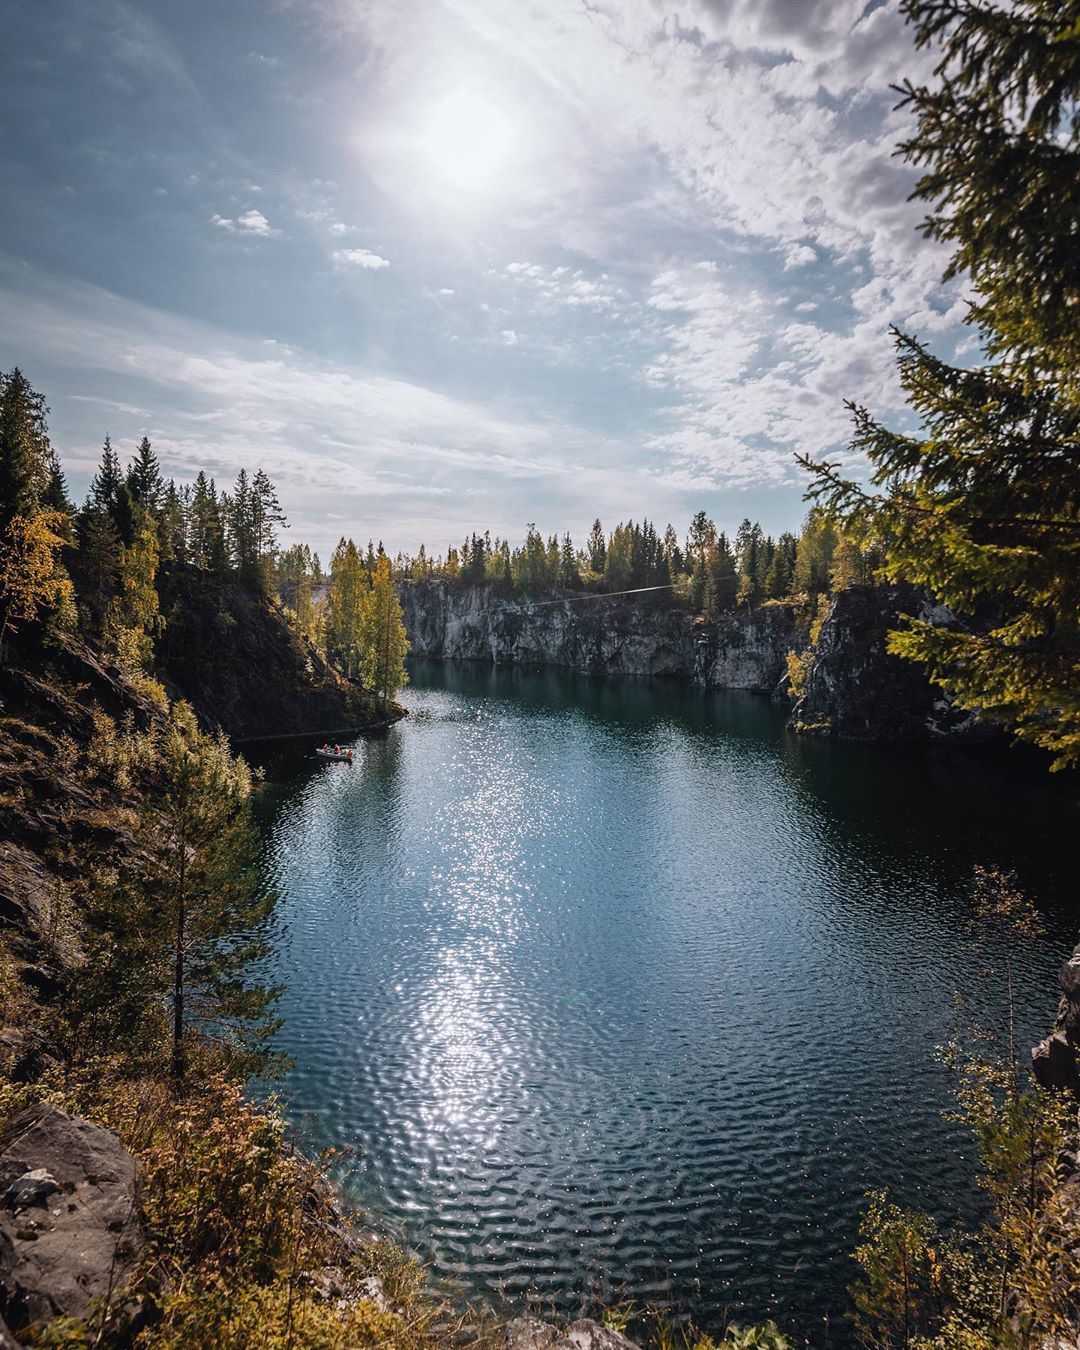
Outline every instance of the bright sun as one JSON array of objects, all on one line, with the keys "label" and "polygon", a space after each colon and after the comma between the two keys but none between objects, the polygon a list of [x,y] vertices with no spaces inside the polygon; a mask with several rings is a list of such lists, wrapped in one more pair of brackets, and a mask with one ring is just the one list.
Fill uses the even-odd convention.
[{"label": "bright sun", "polygon": [[514,129],[503,111],[484,97],[466,89],[459,89],[446,96],[432,110],[422,144],[434,168],[454,186],[477,191],[487,185],[505,164],[514,138]]}]

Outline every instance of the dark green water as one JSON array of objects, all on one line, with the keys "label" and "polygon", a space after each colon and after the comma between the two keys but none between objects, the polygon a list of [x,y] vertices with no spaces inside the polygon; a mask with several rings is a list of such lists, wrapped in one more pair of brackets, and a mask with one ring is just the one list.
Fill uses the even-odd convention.
[{"label": "dark green water", "polygon": [[298,754],[269,762],[266,863],[280,890],[275,975],[285,983],[283,1046],[297,1062],[286,1092],[309,1142],[355,1150],[345,1173],[350,1190],[468,1295],[516,1299],[530,1292],[573,1311],[596,1296],[668,1304],[715,1330],[727,1317],[777,1317],[816,1344],[845,1344],[845,1329],[822,1322],[842,1315],[861,1198],[868,1185],[889,1185],[901,1199],[939,1209],[972,1202],[961,1135],[940,1120],[950,1090],[932,1052],[949,1035],[954,990],[990,997],[979,971],[1001,954],[1001,934],[976,953],[964,926],[973,864],[1013,866],[1043,912],[1047,934],[1018,953],[1023,1035],[1040,1036],[1055,1011],[1055,969],[1078,936],[1072,873],[1080,815],[1077,790],[1020,762],[948,752],[847,746],[790,737],[781,710],[753,698],[634,683],[596,683],[553,674],[418,666],[406,698],[412,716],[383,738],[366,742],[355,766],[318,764]]}]

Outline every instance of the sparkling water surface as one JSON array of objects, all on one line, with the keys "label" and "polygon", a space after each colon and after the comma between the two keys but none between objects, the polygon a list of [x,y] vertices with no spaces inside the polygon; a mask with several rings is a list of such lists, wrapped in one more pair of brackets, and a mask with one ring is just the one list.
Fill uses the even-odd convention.
[{"label": "sparkling water surface", "polygon": [[1004,937],[991,932],[977,951],[967,925],[973,864],[1013,867],[1041,909],[1047,933],[1015,953],[1024,1038],[1042,1035],[1056,1008],[1055,968],[1078,936],[1071,872],[1080,822],[1080,792],[1027,761],[941,750],[843,745],[790,736],[782,709],[754,697],[635,682],[601,683],[554,673],[421,665],[404,697],[411,715],[382,738],[364,741],[355,765],[317,763],[299,749],[265,759],[266,869],[280,891],[272,976],[284,984],[282,1046],[296,1061],[284,1087],[292,1116],[310,1145],[352,1150],[342,1173],[348,1191],[467,1297],[538,1301],[571,1313],[599,1299],[665,1305],[715,1331],[728,1319],[773,1316],[814,1345],[850,1343],[842,1318],[859,1213],[867,1187],[887,1184],[899,1199],[944,1211],[974,1202],[962,1133],[942,1121],[950,1084],[933,1051],[951,1033],[956,990],[995,1002]]}]

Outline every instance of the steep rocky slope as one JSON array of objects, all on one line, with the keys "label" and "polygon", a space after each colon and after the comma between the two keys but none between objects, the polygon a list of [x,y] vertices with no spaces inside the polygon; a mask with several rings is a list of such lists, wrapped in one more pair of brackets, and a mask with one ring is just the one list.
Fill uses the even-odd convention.
[{"label": "steep rocky slope", "polygon": [[[163,569],[158,578],[161,610],[167,622],[156,649],[157,673],[170,693],[189,701],[206,727],[224,729],[233,739],[305,733],[333,735],[384,724],[386,719],[373,696],[329,667],[321,655],[292,631],[280,610],[250,587],[196,568],[173,565]],[[391,709],[391,721],[402,714],[396,706]]]},{"label": "steep rocky slope", "polygon": [[531,602],[498,594],[492,587],[455,588],[439,580],[402,585],[400,595],[413,656],[510,664],[559,666],[584,673],[678,678],[703,688],[740,689],[772,694],[782,678],[788,650],[806,645],[790,608],[779,606],[727,614],[716,624],[706,624],[677,608],[601,598]]},{"label": "steep rocky slope", "polygon": [[834,595],[807,667],[803,688],[792,715],[792,728],[802,732],[860,740],[988,739],[998,730],[955,708],[941,689],[931,684],[919,666],[888,654],[887,633],[899,626],[904,613],[945,626],[957,621],[947,608],[934,604],[911,586],[851,587]]}]

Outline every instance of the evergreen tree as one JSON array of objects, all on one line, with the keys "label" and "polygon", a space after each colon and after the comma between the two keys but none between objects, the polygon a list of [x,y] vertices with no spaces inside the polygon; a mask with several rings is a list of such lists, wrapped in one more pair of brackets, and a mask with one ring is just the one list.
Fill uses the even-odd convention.
[{"label": "evergreen tree", "polygon": [[389,559],[384,555],[378,559],[372,585],[363,603],[361,642],[362,655],[361,674],[364,684],[376,692],[385,705],[397,690],[408,681],[404,663],[409,645]]},{"label": "evergreen tree", "polygon": [[725,536],[721,533],[716,544],[710,551],[705,565],[706,571],[702,600],[702,611],[707,620],[714,623],[720,614],[734,609],[739,593],[739,579],[737,575],[735,561]]},{"label": "evergreen tree", "polygon": [[162,494],[159,527],[161,555],[163,560],[185,563],[189,560],[187,545],[187,521],[188,513],[182,492],[177,488],[174,480],[170,479]]},{"label": "evergreen tree", "polygon": [[789,532],[784,532],[779,537],[765,580],[765,595],[767,599],[776,600],[788,598],[793,592],[797,546],[796,536]]},{"label": "evergreen tree", "polygon": [[56,511],[66,509],[66,491],[63,495],[63,505],[55,501],[46,502],[54,473],[58,468],[48,439],[47,424],[48,411],[43,396],[34,390],[17,366],[8,375],[0,371],[0,527],[17,514],[28,518],[47,505]]},{"label": "evergreen tree", "polygon": [[833,554],[836,542],[836,528],[828,514],[819,509],[813,509],[809,512],[797,542],[793,578],[793,585],[795,593],[812,597],[828,591]]},{"label": "evergreen tree", "polygon": [[277,526],[285,525],[286,519],[277,497],[276,490],[267,474],[260,467],[252,480],[250,497],[251,565],[251,579],[257,581],[269,591],[272,574],[272,564],[277,545]]},{"label": "evergreen tree", "polygon": [[72,518],[74,510],[70,497],[66,477],[54,449],[50,446],[47,451],[45,460],[46,485],[42,496],[41,505],[44,510],[60,512]]},{"label": "evergreen tree", "polygon": [[763,596],[764,549],[761,527],[745,518],[737,531],[735,550],[738,579],[737,601],[749,608],[759,603]]},{"label": "evergreen tree", "polygon": [[106,434],[102,452],[101,463],[90,485],[87,507],[105,511],[115,525],[121,493],[124,486],[124,479],[118,456],[112,446],[110,436]]},{"label": "evergreen tree", "polygon": [[563,538],[560,553],[560,564],[559,583],[562,588],[568,590],[577,590],[581,584],[577,560],[570,534],[566,533]]},{"label": "evergreen tree", "polygon": [[668,524],[665,531],[663,545],[669,572],[672,578],[678,577],[684,570],[684,559],[682,550],[679,545],[677,533],[672,525]]},{"label": "evergreen tree", "polygon": [[704,510],[699,510],[691,521],[687,537],[686,552],[690,561],[699,562],[704,566],[707,550],[713,546],[716,540],[716,526],[708,517]]},{"label": "evergreen tree", "polygon": [[952,0],[907,0],[903,6],[920,46],[937,45],[940,57],[934,86],[906,86],[904,102],[917,119],[915,135],[902,147],[909,161],[925,168],[915,195],[931,205],[924,232],[955,247],[949,274],[969,273],[976,294],[970,315],[990,360],[979,368],[950,367],[911,335],[896,333],[901,380],[924,428],[922,436],[896,433],[856,406],[854,444],[872,463],[871,493],[840,478],[835,464],[804,462],[816,476],[810,493],[861,540],[872,539],[884,548],[884,576],[917,584],[970,620],[946,629],[911,616],[889,639],[889,651],[918,663],[961,706],[1010,725],[1018,737],[1051,751],[1055,768],[1080,761],[1080,281],[1080,4],[1075,0],[1021,0],[1006,9]]},{"label": "evergreen tree", "polygon": [[598,575],[603,575],[605,569],[606,553],[606,540],[601,522],[598,517],[594,522],[587,541],[586,549],[591,570]]},{"label": "evergreen tree", "polygon": [[604,574],[604,589],[610,592],[619,592],[630,588],[633,571],[633,534],[631,525],[618,524],[612,532],[606,552]]},{"label": "evergreen tree", "polygon": [[135,507],[142,507],[156,515],[161,506],[164,495],[164,486],[157,458],[148,438],[144,436],[138,445],[135,456],[128,470],[126,485]]},{"label": "evergreen tree", "polygon": [[364,606],[370,583],[353,540],[339,540],[331,561],[329,590],[325,630],[327,658],[355,679],[361,672],[361,655],[364,632]]},{"label": "evergreen tree", "polygon": [[162,631],[165,622],[160,613],[156,582],[159,553],[157,532],[149,513],[143,513],[141,523],[131,545],[121,545],[117,594],[111,604],[108,619],[108,633],[118,652],[129,660],[145,667],[152,658],[154,638]]},{"label": "evergreen tree", "polygon": [[79,547],[77,555],[80,596],[90,607],[90,621],[94,627],[100,627],[104,622],[109,603],[114,595],[120,566],[121,546],[120,538],[109,513],[105,510],[88,504],[78,516],[78,539]]},{"label": "evergreen tree", "polygon": [[273,901],[260,884],[258,836],[250,813],[251,775],[242,757],[233,757],[224,736],[214,739],[199,731],[192,709],[182,703],[174,706],[162,748],[158,788],[142,812],[133,856],[140,860],[138,877],[128,880],[134,902],[132,917],[150,950],[160,998],[170,1005],[172,1077],[178,1086],[184,1085],[192,1033],[197,1030],[235,1052],[248,1053],[274,1027],[268,1015],[277,992],[250,983],[247,973],[253,962],[266,958],[270,948],[260,929]]}]

